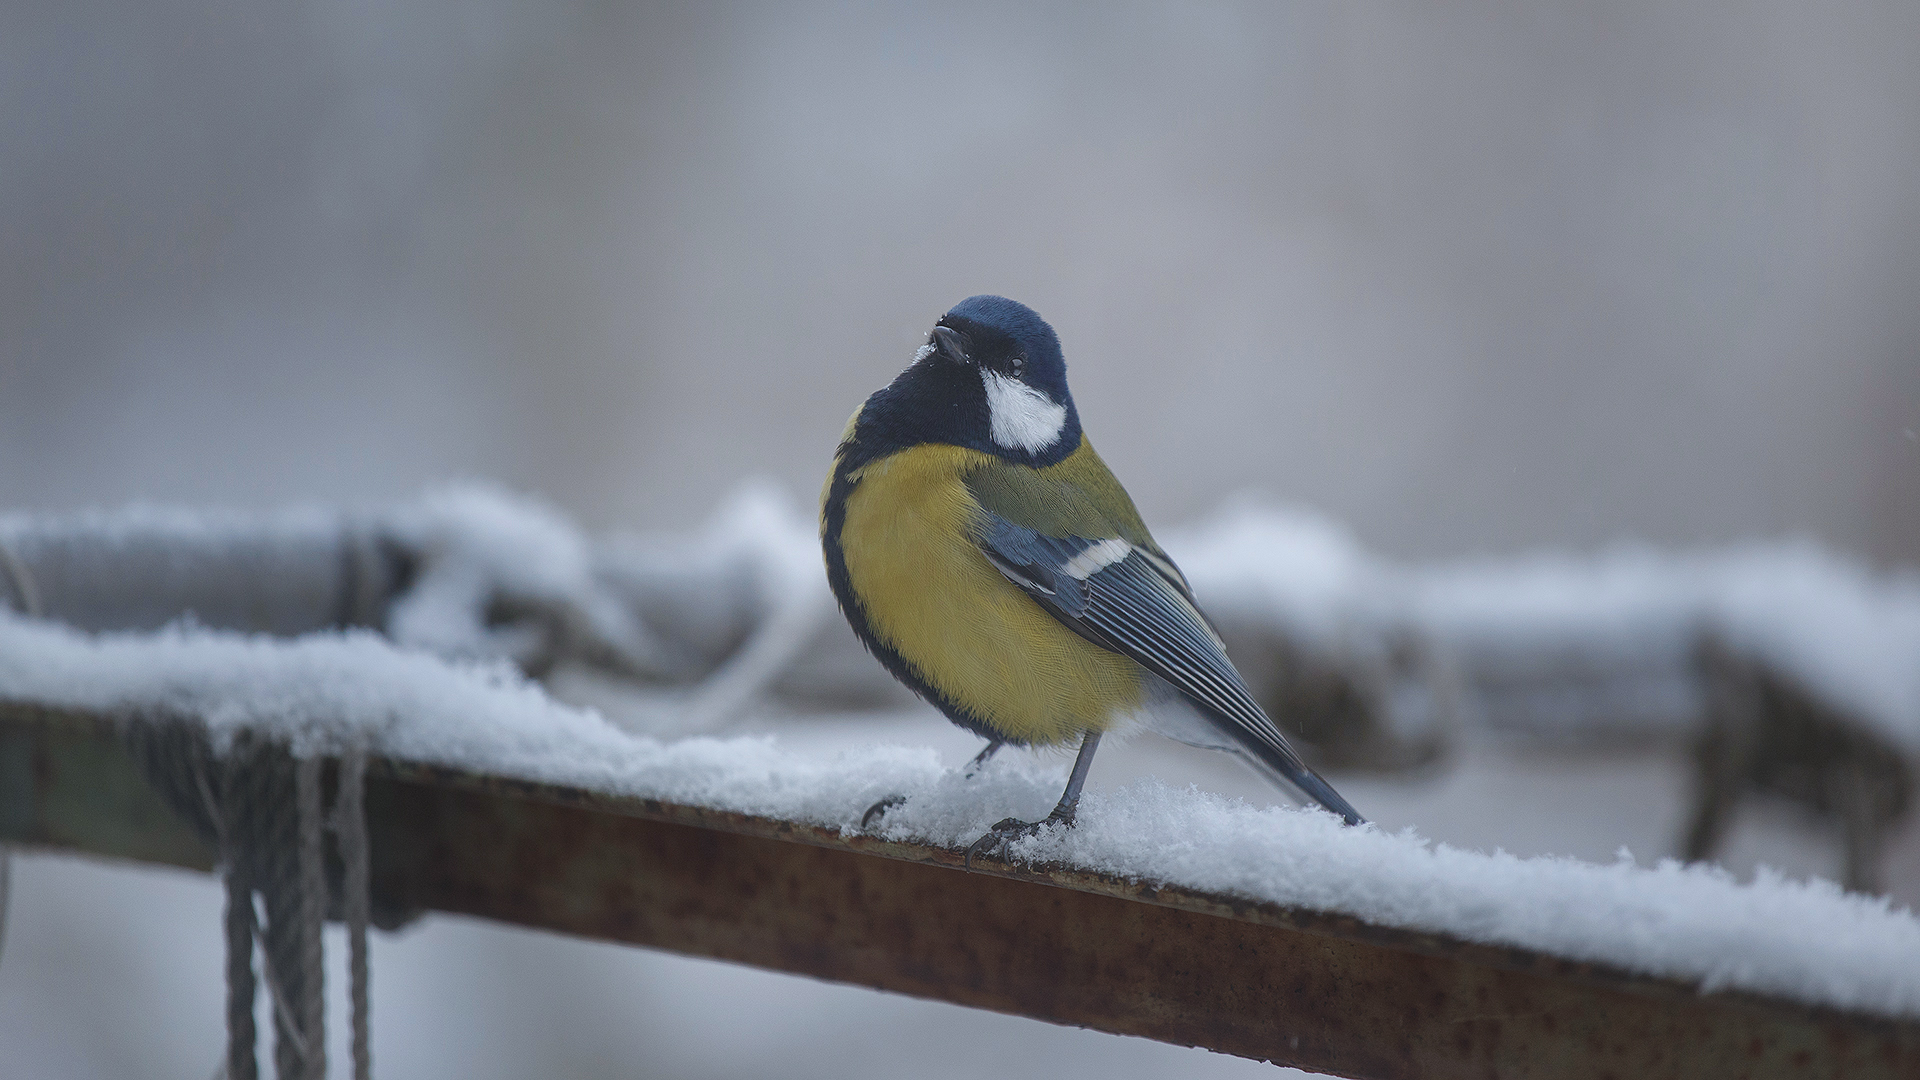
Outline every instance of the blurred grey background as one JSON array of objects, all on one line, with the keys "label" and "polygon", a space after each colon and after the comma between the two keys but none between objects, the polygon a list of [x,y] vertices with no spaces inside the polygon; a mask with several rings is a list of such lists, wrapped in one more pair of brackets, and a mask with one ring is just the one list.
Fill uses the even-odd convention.
[{"label": "blurred grey background", "polygon": [[62,507],[140,499],[248,505],[390,499],[443,476],[488,476],[547,496],[591,525],[689,525],[741,476],[770,473],[811,498],[846,415],[906,361],[936,315],[974,291],[1025,299],[1059,327],[1091,434],[1154,521],[1179,521],[1246,487],[1329,510],[1387,553],[1431,556],[1634,538],[1682,544],[1797,531],[1882,560],[1920,558],[1920,9],[1907,2],[1634,4],[969,5],[944,13],[869,5],[659,6],[583,2],[17,3],[0,14],[0,506]]},{"label": "blurred grey background", "polygon": [[[1802,533],[1883,564],[1920,562],[1920,9],[1908,2],[1004,5],[954,7],[306,0],[293,4],[16,0],[0,7],[0,507],[61,509],[138,500],[244,506],[396,500],[446,477],[489,477],[548,498],[592,527],[688,528],[744,477],[768,474],[811,500],[847,414],[905,363],[936,315],[969,293],[997,291],[1031,303],[1060,329],[1088,430],[1153,522],[1175,524],[1247,488],[1328,511],[1385,554],[1420,560],[1637,539],[1679,546]],[[376,1039],[388,1075],[1005,1075],[1194,1075],[1243,1063],[719,967],[443,920],[376,946]],[[25,859],[0,985],[0,1072],[33,1076],[206,1075],[219,1052],[217,890],[210,880]],[[1519,822],[1540,836],[1497,832],[1483,800],[1400,815],[1453,842],[1607,857],[1620,834]],[[1677,814],[1678,772],[1642,763],[1594,793]],[[1671,823],[1642,815],[1635,850],[1657,856]],[[1549,769],[1531,782],[1543,807],[1569,781]],[[1504,790],[1512,775],[1480,772],[1445,782]],[[700,1017],[751,1013],[754,1038]]]}]

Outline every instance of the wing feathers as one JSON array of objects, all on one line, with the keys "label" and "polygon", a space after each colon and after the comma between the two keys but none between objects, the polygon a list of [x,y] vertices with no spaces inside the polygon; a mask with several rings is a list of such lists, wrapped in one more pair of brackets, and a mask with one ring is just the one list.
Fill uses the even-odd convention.
[{"label": "wing feathers", "polygon": [[981,550],[999,571],[1072,630],[1143,665],[1196,703],[1248,753],[1315,800],[1356,825],[1363,820],[1346,801],[1299,759],[1275,724],[1263,712],[1225,654],[1223,645],[1193,601],[1183,576],[1163,553],[1116,538],[1049,537],[987,511]]}]

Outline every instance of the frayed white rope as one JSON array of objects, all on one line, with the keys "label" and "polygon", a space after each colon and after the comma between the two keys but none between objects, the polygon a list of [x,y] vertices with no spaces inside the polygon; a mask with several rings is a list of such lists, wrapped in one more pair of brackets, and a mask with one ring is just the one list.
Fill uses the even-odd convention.
[{"label": "frayed white rope", "polygon": [[[300,1016],[288,1000],[288,994],[272,960],[273,952],[256,918],[255,925],[255,942],[261,956],[261,976],[266,986],[276,1022],[276,1039],[289,1042],[301,1063],[310,1060],[307,1034],[303,1032]],[[276,1061],[281,1056],[276,1045]]]},{"label": "frayed white rope", "polygon": [[[220,849],[225,897],[223,927],[226,949],[226,1014],[228,1041],[226,1061],[221,1073],[228,1080],[258,1080],[254,1007],[257,985],[253,964],[255,951],[265,954],[265,948],[255,946],[260,926],[253,899],[252,863],[238,830],[247,810],[241,801],[247,789],[237,762],[250,747],[250,742],[243,740],[221,772],[221,798],[215,801],[205,775],[204,732],[189,751],[197,787],[209,805],[209,813]],[[183,730],[178,738],[193,738]]]},{"label": "frayed white rope", "polygon": [[367,836],[364,802],[365,750],[354,746],[340,757],[332,822],[343,867],[343,914],[348,928],[352,1055],[354,1080],[370,1080],[370,974],[367,931],[370,920],[370,848]]},{"label": "frayed white rope", "polygon": [[325,1054],[322,932],[328,903],[324,843],[327,819],[323,808],[320,758],[294,756],[284,744],[262,743],[243,732],[218,764],[218,798],[208,772],[214,760],[203,728],[183,723],[161,733],[148,762],[188,804],[198,803],[206,812],[219,846],[227,896],[226,914],[228,1051],[222,1073],[231,1080],[256,1080],[259,1072],[253,1011],[260,983],[266,984],[275,1035],[272,1059],[277,1080],[325,1080]]},{"label": "frayed white rope", "polygon": [[298,1010],[299,1043],[304,1067],[301,1080],[325,1080],[325,1018],[323,933],[328,895],[325,872],[323,838],[324,824],[320,778],[322,761],[317,757],[296,758],[293,763],[297,833],[296,892],[298,899],[295,929],[301,974]]}]

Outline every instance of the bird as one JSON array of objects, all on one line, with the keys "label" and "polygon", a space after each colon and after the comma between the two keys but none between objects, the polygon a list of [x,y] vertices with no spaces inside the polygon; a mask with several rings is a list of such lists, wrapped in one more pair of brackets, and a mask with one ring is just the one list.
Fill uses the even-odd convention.
[{"label": "bird", "polygon": [[[1004,746],[1079,746],[1066,787],[1053,811],[1042,821],[1001,820],[969,847],[966,863],[1050,825],[1071,827],[1101,734],[1136,716],[1179,742],[1231,752],[1355,826],[1366,820],[1300,757],[1248,688],[1179,568],[1152,537],[1129,495],[1088,441],[1067,383],[1064,355],[1054,329],[1028,306],[1002,296],[976,294],[941,315],[907,367],[854,411],[838,444],[821,499],[822,544],[829,584],[855,634],[890,673],[956,724],[989,740],[972,766],[982,765]],[[902,801],[899,796],[874,804],[867,820]]]}]

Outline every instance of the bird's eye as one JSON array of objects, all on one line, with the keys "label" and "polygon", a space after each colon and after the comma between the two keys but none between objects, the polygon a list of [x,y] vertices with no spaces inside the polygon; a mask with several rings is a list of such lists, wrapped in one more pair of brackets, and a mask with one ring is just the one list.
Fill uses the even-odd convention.
[{"label": "bird's eye", "polygon": [[1012,369],[1016,374],[1023,370],[1025,362],[1023,357],[1017,355],[1012,358],[1011,365]]}]

